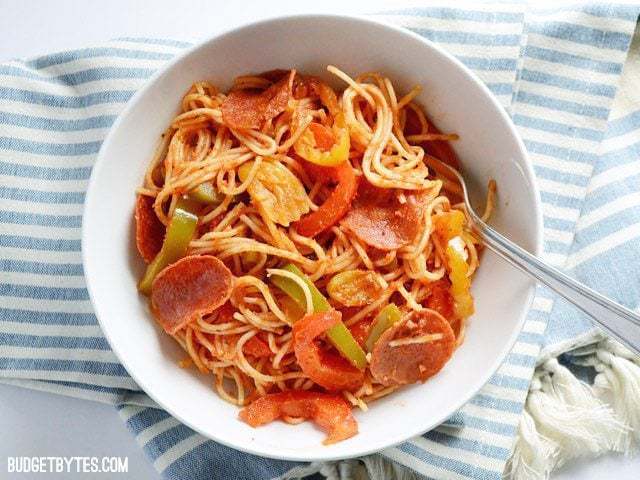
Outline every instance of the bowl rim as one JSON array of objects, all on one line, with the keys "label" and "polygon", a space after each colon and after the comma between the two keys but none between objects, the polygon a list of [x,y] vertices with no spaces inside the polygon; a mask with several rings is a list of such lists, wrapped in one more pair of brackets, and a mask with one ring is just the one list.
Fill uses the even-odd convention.
[{"label": "bowl rim", "polygon": [[[152,88],[158,79],[186,58],[216,40],[261,26],[287,21],[332,20],[346,20],[385,28],[419,41],[462,71],[468,80],[476,84],[493,105],[514,139],[520,155],[524,161],[521,165],[532,188],[535,235],[533,239],[533,255],[540,256],[543,246],[543,224],[541,200],[533,165],[522,140],[511,119],[504,108],[478,76],[455,57],[437,44],[409,30],[375,18],[348,14],[306,13],[273,16],[255,21],[243,23],[221,30],[202,39],[178,54],[150,76],[128,101],[110,128],[97,155],[87,187],[82,218],[81,255],[86,285],[94,312],[103,333],[116,357],[134,381],[152,400],[182,423],[203,436],[228,447],[247,453],[273,459],[292,461],[327,461],[351,458],[372,454],[397,445],[429,431],[445,421],[445,417],[422,423],[417,422],[417,428],[389,438],[383,445],[373,445],[355,453],[344,455],[333,453],[318,455],[293,454],[283,455],[272,449],[254,448],[252,443],[241,444],[210,433],[206,433],[197,425],[183,419],[180,414],[165,406],[162,400],[146,390],[144,379],[131,373],[126,353],[121,351],[110,336],[107,318],[102,314],[92,286],[92,273],[88,256],[88,234],[85,228],[85,219],[95,201],[94,186],[102,170],[106,167],[105,154],[123,120],[138,102],[139,98]],[[529,285],[525,304],[526,308],[512,334],[491,366],[474,383],[468,396],[451,403],[450,413],[457,411],[477,393],[497,370],[513,347],[522,329],[535,295],[536,285],[533,281]]]}]

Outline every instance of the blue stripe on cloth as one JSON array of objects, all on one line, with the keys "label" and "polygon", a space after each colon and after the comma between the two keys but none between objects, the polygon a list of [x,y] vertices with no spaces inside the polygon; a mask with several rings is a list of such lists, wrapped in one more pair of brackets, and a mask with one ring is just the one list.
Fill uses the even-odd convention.
[{"label": "blue stripe on cloth", "polygon": [[609,110],[606,108],[583,104],[572,101],[564,100],[527,92],[524,90],[519,90],[515,99],[519,102],[541,107],[545,107],[554,110],[605,120],[608,118]]},{"label": "blue stripe on cloth", "polygon": [[66,360],[53,359],[0,357],[0,370],[31,370],[38,371],[79,372],[117,377],[128,377],[126,370],[118,363],[90,361]]},{"label": "blue stripe on cloth", "polygon": [[5,175],[27,178],[51,180],[85,180],[89,178],[91,174],[91,167],[61,167],[57,168],[51,167],[43,167],[6,162],[7,161],[0,161],[0,174]]},{"label": "blue stripe on cloth", "polygon": [[506,83],[487,83],[486,85],[493,94],[497,96],[504,95],[511,95],[513,92],[513,85]]},{"label": "blue stripe on cloth", "polygon": [[470,401],[471,404],[504,412],[513,413],[520,413],[522,409],[522,403],[498,398],[484,394],[476,394]]},{"label": "blue stripe on cloth", "polygon": [[540,345],[542,340],[544,336],[543,334],[523,331],[518,335],[518,341],[524,343],[535,345]]},{"label": "blue stripe on cloth", "polygon": [[50,131],[68,132],[73,131],[83,131],[93,129],[107,128],[111,126],[117,116],[113,115],[104,115],[80,119],[61,119],[0,111],[0,124],[12,125],[26,128]]},{"label": "blue stripe on cloth", "polygon": [[9,150],[32,153],[40,155],[71,156],[94,154],[98,152],[102,143],[98,141],[79,143],[65,143],[65,144],[45,142],[37,142],[18,138],[0,137],[0,150]]},{"label": "blue stripe on cloth", "polygon": [[504,24],[514,23],[518,24],[522,22],[523,16],[521,12],[500,11],[496,9],[491,11],[471,10],[472,9],[464,10],[456,8],[438,7],[430,7],[426,6],[424,7],[404,8],[385,11],[385,15],[401,15],[421,17],[426,17],[449,20],[457,20],[472,21],[491,24],[498,23],[506,23]]},{"label": "blue stripe on cloth", "polygon": [[75,86],[100,80],[135,79],[146,79],[156,70],[145,68],[109,67],[93,68],[72,73],[55,76],[47,76],[36,73],[30,69],[22,68],[12,65],[7,66],[0,66],[0,75],[15,77],[26,78],[50,84],[68,86]]},{"label": "blue stripe on cloth", "polygon": [[565,232],[567,231],[571,231],[572,227],[574,226],[574,222],[570,220],[559,219],[557,218],[552,218],[547,216],[543,216],[544,228],[552,229],[561,231]]},{"label": "blue stripe on cloth", "polygon": [[509,364],[514,365],[526,367],[532,367],[536,364],[537,356],[528,355],[519,353],[513,353],[513,352],[508,355],[506,360]]},{"label": "blue stripe on cloth", "polygon": [[543,22],[537,22],[529,24],[528,29],[528,33],[535,33],[558,39],[567,40],[599,48],[603,48],[614,49],[622,51],[627,51],[631,40],[631,35],[625,32],[607,31],[581,25],[573,24],[565,22],[547,21]]},{"label": "blue stripe on cloth", "polygon": [[521,378],[505,375],[499,373],[495,373],[491,378],[489,382],[491,384],[511,389],[526,391],[529,387],[529,380]]},{"label": "blue stripe on cloth", "polygon": [[400,445],[398,449],[413,456],[422,461],[429,464],[441,464],[446,466],[448,470],[463,476],[470,478],[480,478],[490,480],[501,480],[502,473],[489,470],[464,462],[455,460],[431,453],[409,442]]},{"label": "blue stripe on cloth", "polygon": [[141,431],[161,421],[171,417],[166,411],[154,408],[148,408],[129,418],[126,423],[128,428],[137,436]]},{"label": "blue stripe on cloth", "polygon": [[554,157],[565,160],[577,161],[591,164],[595,162],[598,156],[594,153],[575,149],[570,146],[565,147],[561,147],[539,141],[529,140],[525,138],[525,144],[529,152],[538,153]]},{"label": "blue stripe on cloth", "polygon": [[568,90],[581,92],[597,96],[601,96],[611,98],[615,97],[616,86],[607,84],[598,83],[582,80],[578,80],[537,70],[532,70],[524,68],[521,72],[521,80],[559,87]]},{"label": "blue stripe on cloth", "polygon": [[102,57],[106,57],[127,59],[156,60],[165,61],[171,59],[174,55],[170,53],[152,51],[117,47],[100,47],[96,48],[88,48],[51,54],[25,61],[25,65],[35,70],[39,70],[58,65],[84,59],[93,59]]},{"label": "blue stripe on cloth", "polygon": [[153,460],[157,460],[162,455],[177,444],[182,441],[194,435],[194,431],[180,423],[156,435],[149,440],[143,447],[148,456]]},{"label": "blue stripe on cloth", "polygon": [[53,239],[49,238],[39,238],[26,236],[0,235],[0,246],[18,248],[30,250],[41,250],[64,251],[80,251],[80,240]]},{"label": "blue stripe on cloth", "polygon": [[0,283],[0,296],[23,298],[44,299],[67,300],[89,300],[88,291],[84,288],[54,287],[45,287],[33,285],[27,285]]},{"label": "blue stripe on cloth", "polygon": [[476,452],[490,458],[501,459],[505,460],[509,457],[510,450],[481,442],[464,438],[453,436],[438,430],[432,430],[424,435],[425,438],[447,446],[451,448],[460,448],[472,452]]},{"label": "blue stripe on cloth", "polygon": [[16,272],[58,276],[79,276],[83,275],[83,269],[82,264],[54,263],[27,261],[29,260],[17,260],[0,258],[0,271],[9,272]]},{"label": "blue stripe on cloth", "polygon": [[508,437],[513,437],[517,430],[517,426],[512,424],[487,419],[468,414],[462,411],[458,411],[443,423],[449,426],[464,427],[466,426],[477,429],[481,431],[487,431],[496,434]]},{"label": "blue stripe on cloth", "polygon": [[411,30],[427,38],[432,41],[444,43],[470,45],[489,46],[499,45],[506,46],[518,46],[520,42],[520,35],[504,34],[476,33],[449,31],[436,31],[423,28],[412,28]]},{"label": "blue stripe on cloth", "polygon": [[0,210],[0,223],[47,226],[63,227],[68,228],[78,228],[81,226],[82,218],[80,215],[53,215],[33,213],[25,213],[21,212]]},{"label": "blue stripe on cloth", "polygon": [[[51,191],[33,190],[0,186],[0,198],[25,201],[39,203],[66,204],[80,204],[84,203],[85,193],[74,191],[70,192],[58,191]],[[23,176],[21,175],[15,175],[15,170],[10,173],[6,172],[5,175]]]},{"label": "blue stripe on cloth", "polygon": [[127,389],[112,387],[107,387],[99,385],[95,385],[83,383],[66,381],[42,381],[52,385],[61,386],[77,389],[86,390],[92,392],[103,393],[110,394],[114,396],[123,397],[131,392],[131,390]]},{"label": "blue stripe on cloth", "polygon": [[543,119],[531,117],[520,114],[516,114],[511,118],[516,125],[562,135],[594,141],[600,141],[602,138],[602,132],[595,129],[578,127],[569,124]]},{"label": "blue stripe on cloth", "polygon": [[229,479],[247,478],[247,471],[251,470],[251,478],[270,479],[279,478],[294,467],[302,464],[295,462],[267,459],[248,454],[243,454],[242,461],[238,461],[238,452],[233,449],[208,441],[194,449],[187,455],[181,457],[170,465],[163,473],[166,478],[172,480],[180,480],[184,479],[185,472],[193,472],[194,478]]},{"label": "blue stripe on cloth", "polygon": [[617,75],[622,72],[622,63],[599,60],[565,52],[531,45],[527,45],[526,50],[526,57],[550,62],[557,63],[560,69],[564,65],[572,67],[584,69],[586,73],[593,71],[601,73],[608,73]]},{"label": "blue stripe on cloth", "polygon": [[[541,191],[540,194],[543,204],[552,205],[563,208],[575,208],[579,202],[573,197],[573,193],[570,191],[566,192],[554,193],[550,193],[545,191]],[[544,178],[544,172],[539,172],[543,169],[537,169],[536,172],[540,178]],[[565,196],[568,192],[571,196]]]},{"label": "blue stripe on cloth", "polygon": [[605,138],[610,138],[633,131],[637,130],[638,126],[640,123],[640,111],[634,111],[620,118],[615,119],[608,122]]},{"label": "blue stripe on cloth", "polygon": [[549,8],[537,8],[536,12],[540,14],[551,14],[565,12],[579,12],[598,17],[620,19],[627,20],[635,23],[638,17],[638,10],[636,6],[629,4],[613,3],[605,2],[601,3],[595,2],[586,2],[577,4],[569,3],[566,5],[559,4]]},{"label": "blue stripe on cloth", "polygon": [[97,319],[93,313],[77,313],[49,311],[34,311],[22,309],[8,308],[3,308],[0,308],[0,321],[6,321],[49,325],[75,325],[79,326],[90,325],[98,325]]},{"label": "blue stripe on cloth", "polygon": [[84,349],[109,350],[109,345],[104,337],[74,337],[52,336],[32,335],[10,334],[0,332],[0,342],[4,345],[19,346],[37,348],[49,348]]},{"label": "blue stripe on cloth", "polygon": [[111,90],[76,96],[59,95],[40,92],[32,90],[0,87],[0,100],[8,100],[51,107],[80,109],[92,106],[113,103],[124,103],[130,99],[134,92],[131,90]]},{"label": "blue stripe on cloth", "polygon": [[[465,64],[469,68],[478,71],[494,71],[503,70],[507,71],[516,69],[517,63],[515,59],[507,58],[486,58],[466,56],[458,56],[457,58]],[[508,84],[512,87],[514,85]]]},{"label": "blue stripe on cloth", "polygon": [[184,48],[190,47],[193,43],[172,39],[150,38],[138,37],[119,37],[114,40],[120,41],[124,41],[134,43],[149,44],[154,45],[158,45],[171,47]]}]

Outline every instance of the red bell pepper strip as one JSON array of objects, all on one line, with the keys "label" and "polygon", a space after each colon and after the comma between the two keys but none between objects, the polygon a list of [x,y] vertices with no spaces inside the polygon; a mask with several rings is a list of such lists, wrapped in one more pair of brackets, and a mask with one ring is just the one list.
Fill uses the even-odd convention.
[{"label": "red bell pepper strip", "polygon": [[262,426],[284,416],[300,417],[310,419],[326,432],[327,436],[323,442],[325,445],[337,442],[354,436],[358,431],[357,423],[351,412],[351,408],[341,396],[317,392],[295,390],[266,395],[258,399],[240,411],[238,418],[253,427]]},{"label": "red bell pepper strip", "polygon": [[316,178],[337,182],[335,189],[323,204],[315,211],[304,216],[298,221],[295,224],[296,231],[301,235],[308,237],[314,237],[336,224],[348,211],[356,194],[358,185],[358,180],[349,162],[345,162],[337,167],[319,167],[315,165],[312,167]]},{"label": "red bell pepper strip", "polygon": [[297,321],[293,326],[293,334],[294,352],[299,365],[303,372],[316,383],[329,390],[356,390],[361,386],[364,380],[364,372],[354,366],[337,352],[322,347],[317,343],[317,339],[328,330],[341,322],[341,313],[333,309],[325,312],[310,314]]}]

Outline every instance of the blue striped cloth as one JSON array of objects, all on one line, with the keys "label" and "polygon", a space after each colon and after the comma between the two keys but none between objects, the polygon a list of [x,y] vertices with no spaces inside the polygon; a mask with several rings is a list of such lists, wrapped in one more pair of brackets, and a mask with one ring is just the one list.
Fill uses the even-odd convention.
[{"label": "blue striped cloth", "polygon": [[[112,403],[164,478],[175,479],[247,478],[260,480],[311,473],[339,474],[335,467],[260,459],[211,442],[178,422],[142,393],[113,355],[99,329],[85,288],[80,257],[81,212],[87,183],[100,144],[119,111],[146,78],[189,44],[172,40],[125,38],[95,47],[0,64],[0,338],[0,382]],[[640,6],[591,3],[541,9],[518,2],[491,4],[477,3],[456,7],[426,7],[387,12],[375,16],[411,29],[447,48],[480,76],[510,113],[527,146],[537,174],[543,202],[546,260],[568,269],[620,300],[638,299],[637,239],[640,235],[639,167],[637,157],[640,142],[640,107],[616,119],[609,118]],[[540,348],[564,342],[591,330],[590,326],[540,288],[521,335],[508,358],[479,394],[439,428],[379,454],[426,477],[500,479],[516,433],[520,415]],[[636,278],[635,284],[605,280],[606,274],[623,258],[618,279]]]}]

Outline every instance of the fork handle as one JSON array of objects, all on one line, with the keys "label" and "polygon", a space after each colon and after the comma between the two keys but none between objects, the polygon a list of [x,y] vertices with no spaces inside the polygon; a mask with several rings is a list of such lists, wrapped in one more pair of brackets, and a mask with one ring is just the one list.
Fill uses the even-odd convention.
[{"label": "fork handle", "polygon": [[607,332],[636,353],[640,355],[640,315],[629,309],[609,299],[544,262],[509,240],[476,217],[475,224],[487,247],[516,267],[548,287],[587,314]]}]

